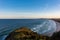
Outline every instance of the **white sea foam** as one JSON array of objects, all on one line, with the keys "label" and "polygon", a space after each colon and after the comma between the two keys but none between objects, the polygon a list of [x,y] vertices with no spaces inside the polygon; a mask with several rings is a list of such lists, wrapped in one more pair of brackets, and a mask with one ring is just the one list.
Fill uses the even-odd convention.
[{"label": "white sea foam", "polygon": [[52,33],[56,31],[56,25],[55,21],[51,20],[48,20],[39,25],[36,25],[33,29],[32,27],[32,31],[36,32],[40,34],[47,34],[48,37],[48,33]]}]

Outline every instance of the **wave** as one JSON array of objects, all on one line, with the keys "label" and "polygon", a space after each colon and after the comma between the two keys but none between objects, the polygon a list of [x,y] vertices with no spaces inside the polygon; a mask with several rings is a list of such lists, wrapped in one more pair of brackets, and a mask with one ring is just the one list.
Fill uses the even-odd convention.
[{"label": "wave", "polygon": [[[0,26],[0,40],[2,40],[4,37],[6,37],[6,35],[8,35],[10,32],[14,31],[15,29],[17,29],[23,26],[28,26],[32,31],[37,32],[38,34],[48,35],[47,33],[49,33],[49,32],[51,33],[56,31],[56,24],[55,21],[52,20],[44,20],[44,19],[43,20],[35,20],[35,21],[34,20],[28,21],[26,20],[26,22],[24,22],[24,20],[23,21],[22,20],[20,22],[17,19],[16,22],[15,21],[14,22],[12,20],[11,23],[10,23],[10,21],[5,24],[4,22],[2,24],[7,25],[7,24],[10,24],[9,26]],[[0,24],[1,25],[1,23]],[[11,24],[11,23],[13,23]],[[19,25],[17,26],[17,25]],[[14,23],[15,23],[15,24]],[[13,24],[14,24],[14,25]]]},{"label": "wave", "polygon": [[51,36],[51,35],[46,34],[49,33],[54,33],[56,30],[56,25],[55,21],[51,20],[48,20],[39,25],[35,25],[35,27],[31,29],[33,31],[39,33],[37,34],[41,34]]}]

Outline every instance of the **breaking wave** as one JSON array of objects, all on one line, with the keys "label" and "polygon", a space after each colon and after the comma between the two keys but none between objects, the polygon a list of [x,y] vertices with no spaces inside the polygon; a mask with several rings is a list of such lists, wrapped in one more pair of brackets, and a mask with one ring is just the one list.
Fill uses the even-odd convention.
[{"label": "breaking wave", "polygon": [[[52,33],[56,31],[56,25],[55,21],[51,20],[48,20],[39,25],[35,25],[35,27],[31,29],[31,30],[40,34],[47,35],[49,35],[46,33]],[[50,34],[49,36],[51,36]]]},{"label": "breaking wave", "polygon": [[[31,29],[32,31],[37,32],[38,34],[48,35],[49,33],[52,33],[56,31],[56,24],[55,21],[52,20],[46,20],[46,19],[33,19],[33,20],[30,20],[29,19],[27,20],[26,18],[25,20],[21,19],[20,20],[8,20],[8,19],[7,20],[0,20],[0,40],[4,40],[4,38],[6,38],[6,36],[8,36],[8,35],[10,32],[14,31],[14,30],[19,28],[23,26],[26,26]],[[17,26],[17,25],[19,25]],[[48,34],[47,33],[48,33]]]}]

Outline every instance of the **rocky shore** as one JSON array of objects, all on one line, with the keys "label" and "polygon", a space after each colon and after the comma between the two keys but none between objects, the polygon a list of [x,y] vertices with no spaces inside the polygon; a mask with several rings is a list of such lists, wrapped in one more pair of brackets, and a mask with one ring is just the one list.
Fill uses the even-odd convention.
[{"label": "rocky shore", "polygon": [[23,27],[21,28],[16,30],[10,33],[5,40],[48,40],[50,37],[45,36],[38,34],[35,32],[34,32],[27,28]]}]

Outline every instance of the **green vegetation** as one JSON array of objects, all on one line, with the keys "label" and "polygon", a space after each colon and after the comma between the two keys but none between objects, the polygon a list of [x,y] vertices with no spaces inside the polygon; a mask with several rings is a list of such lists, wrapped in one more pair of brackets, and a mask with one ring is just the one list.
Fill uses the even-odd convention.
[{"label": "green vegetation", "polygon": [[21,28],[16,30],[9,34],[7,38],[4,40],[60,40],[60,32],[55,33],[50,37],[45,36],[38,34],[35,32],[34,32],[27,28],[23,27]]}]

